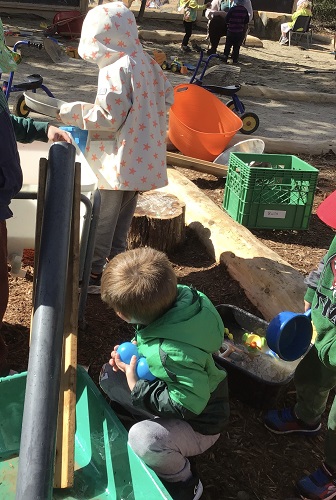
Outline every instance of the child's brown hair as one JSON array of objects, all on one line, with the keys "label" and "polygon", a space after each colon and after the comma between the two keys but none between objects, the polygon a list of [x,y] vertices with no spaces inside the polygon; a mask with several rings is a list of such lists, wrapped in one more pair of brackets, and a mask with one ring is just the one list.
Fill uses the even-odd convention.
[{"label": "child's brown hair", "polygon": [[116,255],[107,266],[103,273],[101,287],[101,297],[103,301],[116,311],[131,321],[147,325],[164,314],[176,300],[177,292],[177,278],[170,262],[164,253],[149,247],[142,247]]}]

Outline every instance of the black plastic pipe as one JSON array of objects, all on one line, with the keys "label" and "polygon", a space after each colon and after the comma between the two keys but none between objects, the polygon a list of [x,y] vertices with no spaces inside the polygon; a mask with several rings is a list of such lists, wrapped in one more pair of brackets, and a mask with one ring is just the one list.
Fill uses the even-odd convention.
[{"label": "black plastic pipe", "polygon": [[37,273],[34,308],[29,359],[21,438],[16,495],[16,500],[50,500],[52,496],[59,393],[66,291],[73,198],[76,148],[72,145],[64,142],[52,144],[49,153],[39,259]]}]

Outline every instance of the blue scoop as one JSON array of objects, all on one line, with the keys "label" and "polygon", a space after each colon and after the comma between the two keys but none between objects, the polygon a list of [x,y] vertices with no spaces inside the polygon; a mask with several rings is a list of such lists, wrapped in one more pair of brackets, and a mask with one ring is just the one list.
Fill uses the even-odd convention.
[{"label": "blue scoop", "polygon": [[266,338],[268,346],[282,359],[286,361],[293,361],[298,359],[306,353],[311,343],[312,335],[311,310],[310,309],[303,313],[296,313],[288,311],[281,312],[272,319],[267,328],[266,333]]}]

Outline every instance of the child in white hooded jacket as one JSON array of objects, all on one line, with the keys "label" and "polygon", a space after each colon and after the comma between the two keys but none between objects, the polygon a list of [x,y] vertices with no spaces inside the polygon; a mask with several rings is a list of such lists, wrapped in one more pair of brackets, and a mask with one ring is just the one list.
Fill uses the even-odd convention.
[{"label": "child in white hooded jacket", "polygon": [[104,266],[108,260],[125,250],[127,235],[136,205],[138,192],[155,189],[167,185],[166,156],[166,133],[167,129],[166,114],[173,101],[173,89],[160,67],[144,50],[139,40],[135,16],[122,2],[114,2],[97,6],[88,12],[84,20],[78,51],[83,59],[97,64],[99,70],[97,95],[94,103],[78,102],[68,103],[61,106],[60,115],[61,122],[89,131],[85,155],[89,164],[97,176],[102,199],[90,280],[89,293],[100,293],[100,279]]}]

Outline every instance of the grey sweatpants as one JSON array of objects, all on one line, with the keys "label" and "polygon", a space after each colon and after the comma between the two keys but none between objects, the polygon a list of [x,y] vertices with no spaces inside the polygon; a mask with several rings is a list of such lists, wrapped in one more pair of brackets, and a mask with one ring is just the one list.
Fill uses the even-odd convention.
[{"label": "grey sweatpants", "polygon": [[102,271],[107,261],[126,249],[127,236],[132,220],[137,203],[138,193],[133,191],[123,191],[101,190],[101,205],[98,225],[96,233],[94,253],[92,262],[91,271],[94,274],[100,274]]},{"label": "grey sweatpants", "polygon": [[220,435],[204,435],[197,432],[185,421],[177,419],[167,419],[155,416],[135,408],[132,404],[129,390],[125,375],[120,371],[114,372],[109,364],[105,364],[101,370],[100,379],[100,386],[112,401],[116,401],[134,415],[145,419],[133,425],[129,431],[128,442],[136,454],[162,479],[171,482],[187,481],[191,476],[190,462],[187,457],[199,455],[208,449],[216,442]]}]

